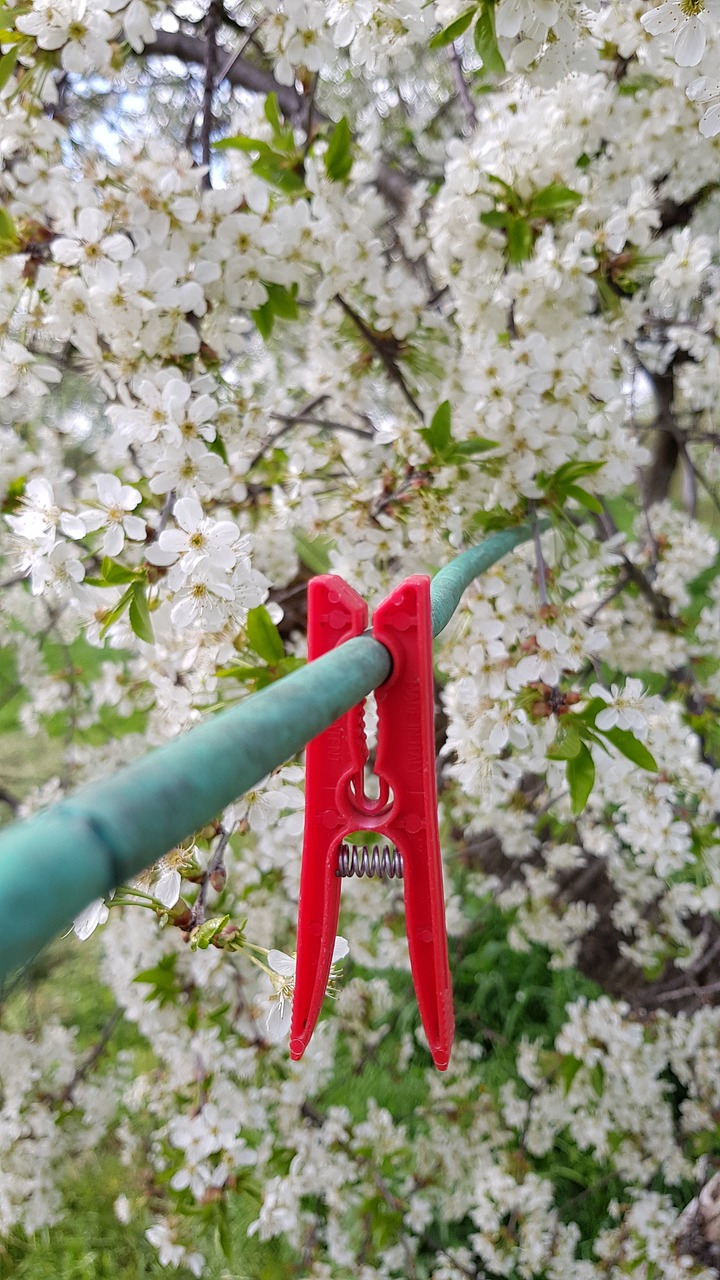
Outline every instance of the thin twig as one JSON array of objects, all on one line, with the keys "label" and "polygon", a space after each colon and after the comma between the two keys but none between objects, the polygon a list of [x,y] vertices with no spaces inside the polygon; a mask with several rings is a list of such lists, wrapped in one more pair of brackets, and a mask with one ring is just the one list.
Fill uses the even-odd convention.
[{"label": "thin twig", "polygon": [[222,9],[217,0],[210,0],[205,26],[205,73],[203,99],[203,115],[200,133],[201,149],[201,161],[206,170],[202,178],[203,189],[212,189],[212,182],[210,173],[211,157],[211,135],[214,121],[213,114],[213,101],[218,58],[217,33]]},{"label": "thin twig", "polygon": [[650,1000],[654,1003],[665,1003],[686,998],[693,998],[702,999],[706,996],[720,993],[720,981],[703,986],[698,984],[663,993],[645,995],[639,994],[635,1003],[643,1004]]},{"label": "thin twig", "polygon": [[477,125],[477,116],[475,108],[464,73],[461,55],[455,45],[451,44],[448,52],[458,97],[465,112],[466,124],[465,133],[473,133]]},{"label": "thin twig", "polygon": [[[340,295],[336,293],[335,300],[379,358],[391,380],[398,386],[407,402],[424,425],[424,416],[422,410],[410,391],[400,370],[393,356],[388,349],[389,343],[383,341],[351,306]],[[398,341],[393,338],[392,343],[396,345]]]},{"label": "thin twig", "polygon": [[175,490],[171,489],[168,493],[162,508],[158,525],[154,532],[154,540],[157,540],[167,525],[173,508],[176,496]]},{"label": "thin twig", "polygon": [[710,483],[695,461],[690,456],[685,440],[682,440],[680,444],[681,455],[690,470],[700,483],[707,494],[716,510],[720,514],[720,499]]},{"label": "thin twig", "polygon": [[530,517],[533,534],[533,541],[535,553],[538,591],[541,607],[548,606],[548,600],[546,574],[546,567],[542,550],[541,539],[535,502],[531,501],[530,506]]},{"label": "thin twig", "polygon": [[331,420],[327,420],[304,414],[292,415],[271,414],[271,419],[285,423],[288,427],[298,424],[307,424],[315,426],[323,430],[346,432],[367,439],[372,439],[375,432],[371,429],[361,428],[353,425]]},{"label": "thin twig", "polygon": [[206,916],[206,903],[208,890],[212,875],[222,867],[226,850],[232,833],[232,827],[228,829],[222,828],[217,843],[204,872],[201,880],[197,898],[192,911],[191,927],[196,927],[204,923]]},{"label": "thin twig", "polygon": [[[263,20],[259,20],[249,31],[246,38],[239,48],[230,55],[223,66],[220,69],[217,76],[217,83],[220,84],[227,78],[232,69],[240,58],[262,25]],[[227,15],[224,15],[224,21],[228,21]]]},{"label": "thin twig", "polygon": [[[286,416],[281,419],[285,424],[281,429],[273,434],[269,434],[261,443],[257,451],[247,466],[247,472],[251,471],[261,460],[267,451],[279,439],[292,429],[296,423],[327,399],[327,395],[323,393],[313,398],[302,407],[296,414]],[[275,418],[281,415],[270,415]]]},{"label": "thin twig", "polygon": [[585,618],[585,622],[588,626],[592,624],[603,609],[614,600],[626,589],[629,584],[629,578],[625,574],[616,584]]},{"label": "thin twig", "polygon": [[307,109],[305,126],[306,140],[303,156],[303,160],[307,158],[313,143],[313,121],[315,94],[318,82],[318,75],[316,72],[313,76],[309,94],[307,96]]},{"label": "thin twig", "polygon": [[692,519],[696,518],[698,501],[697,478],[696,472],[683,441],[679,441],[682,470],[682,482],[683,504],[687,513]]},{"label": "thin twig", "polygon": [[105,1049],[111,1037],[123,1014],[122,1008],[117,1007],[106,1023],[98,1040],[89,1053],[87,1057],[76,1070],[72,1078],[63,1091],[60,1099],[64,1102],[71,1101],[75,1087],[88,1075]]}]

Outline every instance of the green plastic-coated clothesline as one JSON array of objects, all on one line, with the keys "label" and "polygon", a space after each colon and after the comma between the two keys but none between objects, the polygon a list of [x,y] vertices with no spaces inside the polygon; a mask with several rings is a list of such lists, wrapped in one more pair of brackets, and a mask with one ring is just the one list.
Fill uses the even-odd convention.
[{"label": "green plastic-coated clothesline", "polygon": [[[392,670],[388,650],[367,633],[350,641],[101,781],[87,785],[47,811],[7,828],[0,836],[0,979],[28,960],[92,901],[132,878],[209,821],[385,681]],[[431,585],[432,625],[434,637],[444,631],[470,582],[515,547],[534,536],[528,525],[495,534],[481,544],[458,555],[433,578]]]}]

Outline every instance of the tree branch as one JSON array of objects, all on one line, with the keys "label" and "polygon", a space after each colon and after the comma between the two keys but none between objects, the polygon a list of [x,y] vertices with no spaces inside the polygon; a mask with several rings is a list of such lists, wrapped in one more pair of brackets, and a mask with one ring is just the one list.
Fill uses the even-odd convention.
[{"label": "tree branch", "polygon": [[464,73],[462,57],[455,45],[451,44],[449,48],[449,58],[452,72],[459,100],[463,108],[466,121],[465,133],[469,134],[473,133],[477,125],[477,116],[475,108]]},{"label": "tree branch", "polygon": [[[334,298],[380,360],[384,367],[388,376],[399,388],[407,402],[424,426],[424,416],[422,410],[409,389],[402,373],[390,349],[390,341],[378,336],[363,319],[338,293]],[[392,342],[397,345],[397,341],[393,337]]]},{"label": "tree branch", "polygon": [[76,1070],[72,1078],[64,1090],[59,1100],[63,1102],[71,1102],[75,1088],[89,1073],[104,1051],[115,1029],[124,1014],[119,1006],[113,1012],[104,1027],[98,1040],[85,1059]]},{"label": "tree branch", "polygon": [[205,869],[201,881],[197,899],[192,910],[191,927],[195,927],[203,924],[206,918],[206,909],[207,893],[213,878],[223,867],[225,855],[233,829],[231,825],[229,829],[221,828],[218,841]]},{"label": "tree branch", "polygon": [[222,10],[217,0],[210,0],[205,26],[205,74],[203,96],[203,113],[200,133],[201,149],[201,163],[207,170],[202,179],[202,184],[205,189],[210,189],[212,185],[210,170],[212,154],[211,149],[211,136],[213,124],[213,100],[219,59],[218,54],[217,36]]},{"label": "tree branch", "polygon": [[652,384],[657,411],[656,425],[659,430],[653,458],[644,478],[644,485],[648,506],[667,497],[679,456],[676,425],[673,412],[674,374],[672,364],[664,374],[645,371]]},{"label": "tree branch", "polygon": [[[292,118],[302,113],[305,107],[304,98],[293,87],[279,84],[271,72],[257,66],[240,57],[227,67],[225,77],[230,84],[261,95],[276,94],[280,108],[286,116]],[[187,64],[207,65],[206,42],[181,31],[173,32],[158,30],[154,44],[147,46],[140,56],[153,57],[174,57]]]},{"label": "tree branch", "polygon": [[[260,67],[241,56],[228,51],[228,57],[217,76],[217,83],[227,80],[228,84],[265,96],[273,92],[284,115],[291,120],[300,118],[303,125],[307,105],[306,98],[293,87],[280,84],[269,70]],[[137,57],[173,57],[187,64],[195,64],[199,67],[206,66],[205,41],[181,31],[173,32],[157,30],[155,42],[144,49]],[[410,178],[392,165],[385,157],[379,161],[374,180],[375,187],[396,212],[402,212],[406,205],[411,182]],[[313,119],[320,124],[328,118],[313,104]],[[248,43],[257,29],[257,25],[248,36]]]}]

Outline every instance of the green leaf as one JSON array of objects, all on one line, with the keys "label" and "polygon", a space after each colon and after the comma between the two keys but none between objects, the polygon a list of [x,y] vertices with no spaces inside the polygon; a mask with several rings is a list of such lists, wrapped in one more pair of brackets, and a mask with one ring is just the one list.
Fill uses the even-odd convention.
[{"label": "green leaf", "polygon": [[583,1061],[571,1054],[563,1055],[563,1059],[558,1072],[563,1082],[565,1095],[567,1097],[575,1077],[583,1065]]},{"label": "green leaf", "polygon": [[13,220],[8,212],[4,207],[0,206],[0,241],[13,244],[17,243],[17,231]]},{"label": "green leaf", "polygon": [[509,263],[519,264],[532,257],[534,242],[534,237],[531,225],[525,218],[518,216],[509,216],[507,224],[507,249]]},{"label": "green leaf", "polygon": [[603,468],[605,464],[603,461],[587,460],[578,459],[564,464],[554,473],[558,480],[574,481],[584,476],[595,474]]},{"label": "green leaf", "polygon": [[581,487],[571,483],[565,490],[566,495],[572,498],[582,506],[597,514],[603,514],[603,507],[597,498]]},{"label": "green leaf", "polygon": [[274,322],[274,310],[269,299],[259,307],[251,311],[252,318],[261,336],[267,341],[272,333]]},{"label": "green leaf", "polygon": [[268,295],[268,299],[274,314],[282,319],[293,320],[298,319],[299,311],[297,303],[297,283],[289,289],[283,285],[269,282],[264,282]]},{"label": "green leaf", "polygon": [[573,813],[577,815],[583,810],[591,793],[595,778],[595,768],[591,752],[583,743],[577,754],[567,762],[567,777],[570,793],[571,804]]},{"label": "green leaf", "polygon": [[237,135],[219,140],[212,143],[213,147],[218,150],[234,149],[238,149],[249,152],[254,151],[262,153],[273,154],[272,149],[266,141],[260,139],[256,139],[245,135]]},{"label": "green leaf", "polygon": [[323,574],[329,572],[330,566],[329,550],[333,546],[332,542],[321,535],[312,539],[300,530],[295,530],[294,539],[297,552],[301,562],[315,574]]},{"label": "green leaf", "polygon": [[440,48],[451,44],[463,34],[470,25],[477,10],[475,5],[467,10],[430,39],[429,45],[430,49]]},{"label": "green leaf", "polygon": [[308,659],[292,655],[287,655],[281,659],[277,665],[277,669],[282,676],[289,674],[295,671],[306,665]]},{"label": "green leaf", "polygon": [[106,616],[101,628],[100,637],[104,638],[111,625],[120,618],[133,599],[134,589],[133,583],[121,597],[115,606],[109,612]]},{"label": "green leaf", "polygon": [[636,738],[632,732],[614,727],[608,730],[598,730],[622,755],[635,764],[648,771],[657,772],[658,766],[652,754],[642,742]]},{"label": "green leaf", "polygon": [[621,311],[621,304],[620,299],[617,293],[605,276],[598,272],[594,272],[591,277],[594,281],[597,289],[601,308],[609,313],[616,314]]},{"label": "green leaf", "polygon": [[607,704],[604,699],[595,696],[578,716],[576,712],[577,718],[581,718],[585,722],[590,725],[594,725],[597,714],[606,708]]},{"label": "green leaf", "polygon": [[506,229],[511,215],[507,211],[494,209],[481,213],[479,219],[482,224],[493,229]]},{"label": "green leaf", "polygon": [[452,450],[452,455],[472,456],[479,453],[483,453],[499,447],[497,442],[481,437],[471,437],[467,440],[453,443]]},{"label": "green leaf", "polygon": [[135,634],[144,641],[153,644],[154,636],[146,593],[146,584],[140,580],[133,583],[129,614],[130,624]]},{"label": "green leaf", "polygon": [[19,53],[18,47],[14,45],[0,60],[0,90],[6,86],[17,64]]},{"label": "green leaf", "polygon": [[175,967],[177,956],[172,954],[161,959],[158,965],[138,973],[132,980],[134,983],[147,984],[152,988],[145,997],[146,1003],[156,1000],[162,1005],[173,1002],[176,998],[177,992],[177,981],[175,971]]},{"label": "green leaf", "polygon": [[222,436],[218,433],[212,441],[206,442],[207,449],[221,458],[226,465],[228,464],[228,458],[227,453]]},{"label": "green leaf", "polygon": [[282,151],[291,152],[295,150],[295,143],[292,125],[283,120],[279,105],[277,95],[273,92],[267,96],[264,106],[264,114],[272,129],[274,146]]},{"label": "green leaf", "polygon": [[574,720],[563,719],[559,727],[555,738],[548,748],[546,753],[548,758],[568,761],[575,758],[580,752],[583,746],[582,741]]},{"label": "green leaf", "polygon": [[505,71],[505,64],[498,48],[494,16],[494,5],[487,0],[480,10],[474,31],[475,48],[482,60],[484,69],[491,74],[502,75]]},{"label": "green leaf", "polygon": [[433,454],[442,455],[447,452],[451,442],[451,404],[446,400],[438,408],[432,418],[429,428],[420,428],[419,433]]},{"label": "green leaf", "polygon": [[491,173],[486,173],[486,177],[488,181],[500,187],[508,198],[509,203],[516,208],[518,203],[518,198],[514,188],[498,175]]},{"label": "green leaf", "polygon": [[274,134],[280,134],[283,129],[283,121],[281,117],[277,95],[273,92],[268,95],[264,104],[264,115],[270,124]]},{"label": "green leaf", "polygon": [[228,1262],[232,1261],[233,1253],[233,1246],[232,1233],[229,1226],[226,1201],[224,1199],[219,1202],[219,1211],[217,1222],[218,1243],[225,1258]]},{"label": "green leaf", "polygon": [[211,919],[206,921],[195,930],[190,941],[190,946],[192,950],[203,949],[207,949],[215,938],[225,927],[229,922],[229,914]]},{"label": "green leaf", "polygon": [[297,170],[297,166],[301,161],[279,156],[269,149],[264,153],[252,164],[253,172],[271,185],[275,186],[287,194],[297,194],[305,190],[305,183],[304,178]]},{"label": "green leaf", "polygon": [[284,647],[282,639],[266,608],[261,605],[249,611],[246,624],[249,644],[253,651],[271,665],[278,663],[284,656]]},{"label": "green leaf", "polygon": [[102,561],[101,570],[101,576],[104,582],[108,585],[118,585],[136,581],[140,577],[142,576],[141,571],[124,566],[108,557],[104,557]]},{"label": "green leaf", "polygon": [[529,207],[529,216],[534,217],[541,217],[551,221],[569,216],[582,201],[582,196],[577,192],[559,183],[552,183],[538,191],[532,198]]},{"label": "green leaf", "polygon": [[234,678],[243,683],[249,683],[255,680],[260,674],[262,670],[261,667],[244,664],[221,667],[215,673],[218,678]]},{"label": "green leaf", "polygon": [[333,182],[346,180],[349,176],[353,166],[352,143],[352,136],[347,119],[343,117],[334,128],[329,139],[329,144],[324,156],[324,165],[328,178]]}]

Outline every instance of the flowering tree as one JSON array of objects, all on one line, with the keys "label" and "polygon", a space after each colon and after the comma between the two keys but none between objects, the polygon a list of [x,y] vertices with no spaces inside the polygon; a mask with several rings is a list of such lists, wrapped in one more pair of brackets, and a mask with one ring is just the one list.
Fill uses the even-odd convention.
[{"label": "flowering tree", "polygon": [[[58,771],[26,797],[0,790],[7,814],[21,817],[291,671],[304,661],[304,585],[311,573],[332,568],[375,603],[408,573],[430,571],[487,532],[529,521],[535,538],[476,584],[437,651],[440,805],[459,1034],[448,1073],[434,1073],[411,1001],[400,889],[355,883],[344,896],[335,998],[301,1064],[287,1057],[303,800],[301,764],[290,762],[142,877],[75,920],[78,940],[101,928],[101,976],[137,1037],[123,1054],[79,1051],[74,1031],[51,1020],[36,1037],[0,1030],[0,1231],[32,1231],[63,1218],[62,1171],[107,1133],[148,1172],[149,1239],[164,1266],[210,1275],[215,1231],[228,1252],[227,1219],[239,1197],[256,1197],[250,1235],[286,1242],[264,1275],[329,1277],[711,1277],[719,1258],[714,1170],[720,1132],[720,844],[715,823],[720,802],[720,560],[712,526],[720,509],[718,434],[720,36],[716,0],[579,4],[572,0],[282,0],[163,4],[156,0],[20,0],[2,9],[0,77],[0,501],[2,505],[3,729],[53,737]],[[120,1196],[120,1220],[148,1210]]]}]

